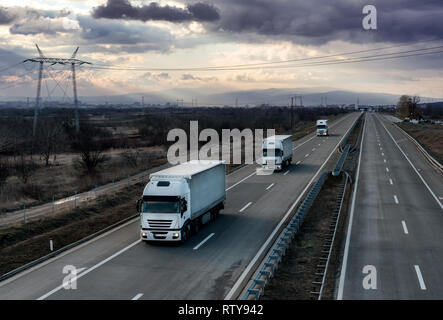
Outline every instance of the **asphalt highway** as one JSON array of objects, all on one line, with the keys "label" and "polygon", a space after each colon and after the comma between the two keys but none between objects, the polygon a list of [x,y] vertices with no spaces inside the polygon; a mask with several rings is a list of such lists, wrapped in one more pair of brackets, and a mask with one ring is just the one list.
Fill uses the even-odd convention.
[{"label": "asphalt highway", "polygon": [[[351,113],[330,124],[330,137],[316,137],[314,133],[294,142],[293,165],[286,170],[268,176],[256,175],[256,165],[245,166],[227,176],[227,197],[225,208],[218,219],[204,227],[183,245],[146,244],[139,241],[139,223],[137,219],[31,269],[0,283],[0,300],[13,299],[224,299],[242,275],[267,239],[306,187],[323,171],[330,168],[324,165],[336,152],[338,144],[360,113]],[[70,265],[75,266],[78,271],[76,289],[65,289],[62,284],[67,274],[63,274],[63,268]]]},{"label": "asphalt highway", "polygon": [[443,299],[443,205],[443,176],[425,158],[416,147],[397,127],[392,124],[391,119],[378,114],[367,113],[356,193],[350,210],[350,228],[346,245],[338,295],[338,299]]}]

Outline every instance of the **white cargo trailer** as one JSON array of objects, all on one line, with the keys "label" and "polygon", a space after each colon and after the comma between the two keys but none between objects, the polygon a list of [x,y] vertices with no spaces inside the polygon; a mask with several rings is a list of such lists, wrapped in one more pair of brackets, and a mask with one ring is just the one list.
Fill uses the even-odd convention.
[{"label": "white cargo trailer", "polygon": [[327,136],[329,135],[328,128],[328,120],[317,120],[317,136]]},{"label": "white cargo trailer", "polygon": [[141,239],[145,241],[185,241],[194,232],[198,232],[199,227],[216,218],[220,210],[224,208],[224,202],[226,198],[225,183],[226,168],[223,161],[191,161],[151,174],[149,183],[145,186],[142,199],[137,201],[137,210],[140,214]]},{"label": "white cargo trailer", "polygon": [[262,164],[265,169],[272,169],[281,170],[291,164],[292,160],[292,135],[276,135],[266,138],[263,142],[263,151]]}]

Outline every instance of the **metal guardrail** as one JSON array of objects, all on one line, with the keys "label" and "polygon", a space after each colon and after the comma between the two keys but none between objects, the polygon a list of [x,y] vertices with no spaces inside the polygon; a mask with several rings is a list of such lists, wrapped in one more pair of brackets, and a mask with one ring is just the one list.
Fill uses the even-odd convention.
[{"label": "metal guardrail", "polygon": [[350,179],[349,174],[345,172],[342,183],[340,187],[339,192],[334,210],[331,217],[331,223],[326,237],[323,244],[322,249],[322,254],[319,258],[320,262],[321,263],[316,266],[315,279],[312,283],[315,287],[312,289],[317,291],[311,291],[312,296],[317,296],[318,300],[322,300],[323,290],[327,275],[329,265],[334,245],[336,235],[346,191],[347,184]]},{"label": "metal guardrail", "polygon": [[343,150],[349,139],[349,138],[356,126],[361,117],[362,117],[363,113],[361,113],[357,118],[351,128],[348,132],[345,137],[342,141],[340,145],[340,148]]},{"label": "metal guardrail", "polygon": [[342,169],[348,155],[350,150],[351,145],[349,144],[347,144],[344,148],[342,153],[339,159],[332,172],[333,177],[334,176],[338,176],[340,173]]},{"label": "metal guardrail", "polygon": [[394,124],[400,131],[401,132],[407,136],[417,147],[428,161],[432,165],[438,170],[442,173],[443,173],[443,166],[439,161],[429,154],[429,153],[417,140],[396,124]]},{"label": "metal guardrail", "polygon": [[276,244],[274,246],[270,251],[264,263],[252,281],[245,293],[241,296],[240,300],[251,300],[250,297],[253,299],[258,300],[260,296],[264,293],[264,288],[268,280],[272,277],[287,249],[291,243],[295,235],[300,228],[314,201],[318,195],[326,179],[330,172],[329,171],[323,173],[314,185],[310,190],[306,198],[299,207],[296,213],[282,233]]}]

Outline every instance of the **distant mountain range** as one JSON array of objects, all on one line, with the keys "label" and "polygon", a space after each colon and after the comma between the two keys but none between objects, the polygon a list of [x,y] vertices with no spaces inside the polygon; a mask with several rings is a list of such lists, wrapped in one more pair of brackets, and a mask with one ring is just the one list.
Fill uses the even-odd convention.
[{"label": "distant mountain range", "polygon": [[[183,99],[183,105],[188,106],[194,105],[203,106],[217,105],[242,106],[248,105],[253,106],[265,104],[283,106],[290,104],[291,98],[294,94],[301,95],[304,106],[317,106],[325,102],[329,105],[356,104],[358,101],[360,105],[391,105],[397,103],[400,95],[381,93],[355,92],[342,90],[336,90],[328,88],[313,88],[311,89],[275,89],[255,90],[237,91],[217,93],[203,93],[205,89],[200,90],[196,89],[174,89],[153,93],[135,93],[122,95],[108,96],[97,96],[81,97],[80,100],[85,103],[98,104],[103,104],[107,102],[110,104],[125,104],[137,102],[141,103],[144,96],[144,104],[177,104],[181,105]],[[421,97],[422,101],[433,101],[438,100],[425,97]],[[296,102],[296,106],[301,104],[299,97]]]},{"label": "distant mountain range", "polygon": [[[326,88],[296,89],[275,89],[236,91],[216,93],[208,93],[207,89],[196,89],[178,88],[157,92],[135,93],[120,95],[94,96],[80,96],[79,99],[82,103],[98,105],[110,104],[112,105],[142,103],[142,96],[146,105],[153,104],[158,104],[163,105],[167,103],[173,105],[177,104],[187,106],[221,106],[225,105],[234,106],[255,106],[264,104],[280,106],[286,106],[290,104],[291,97],[295,95],[301,95],[304,106],[316,106],[327,103],[329,105],[346,105],[359,103],[361,105],[392,105],[397,103],[400,95],[381,93],[356,92]],[[0,101],[21,101],[26,100],[22,97],[0,97]],[[421,102],[429,102],[442,101],[443,99],[421,97]],[[297,97],[296,105],[300,105],[301,101]],[[52,97],[52,101],[57,100],[57,97]]]}]

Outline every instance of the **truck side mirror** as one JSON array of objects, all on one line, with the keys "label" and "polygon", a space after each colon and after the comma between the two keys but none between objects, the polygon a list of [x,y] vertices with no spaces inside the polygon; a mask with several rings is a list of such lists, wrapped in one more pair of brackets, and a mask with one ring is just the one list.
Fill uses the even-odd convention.
[{"label": "truck side mirror", "polygon": [[187,211],[187,201],[184,199],[182,199],[181,202],[181,213],[183,216],[183,213]]},{"label": "truck side mirror", "polygon": [[138,199],[136,203],[136,211],[139,213],[141,213],[141,199]]}]

